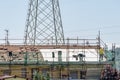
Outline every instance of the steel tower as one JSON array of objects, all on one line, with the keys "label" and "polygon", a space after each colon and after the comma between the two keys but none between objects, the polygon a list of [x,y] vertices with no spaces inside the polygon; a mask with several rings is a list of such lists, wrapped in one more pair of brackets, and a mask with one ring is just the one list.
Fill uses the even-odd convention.
[{"label": "steel tower", "polygon": [[25,34],[25,45],[44,45],[51,44],[56,45],[60,44],[58,45],[64,44],[64,35],[62,23],[60,11],[59,2],[58,0],[30,0],[29,5],[28,16],[26,25]]}]

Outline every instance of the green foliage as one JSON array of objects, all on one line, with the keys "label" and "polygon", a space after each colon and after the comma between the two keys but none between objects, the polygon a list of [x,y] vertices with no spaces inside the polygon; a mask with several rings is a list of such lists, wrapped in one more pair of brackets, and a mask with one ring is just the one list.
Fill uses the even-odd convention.
[{"label": "green foliage", "polygon": [[50,76],[49,73],[47,73],[46,80],[50,80]]},{"label": "green foliage", "polygon": [[47,74],[48,75],[44,76],[38,72],[35,72],[33,80],[50,80],[50,76],[48,72]]}]

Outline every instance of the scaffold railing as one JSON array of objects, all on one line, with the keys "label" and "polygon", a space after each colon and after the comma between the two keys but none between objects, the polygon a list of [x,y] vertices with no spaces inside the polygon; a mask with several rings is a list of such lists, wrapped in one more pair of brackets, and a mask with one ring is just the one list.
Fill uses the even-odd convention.
[{"label": "scaffold railing", "polygon": [[[49,41],[52,41],[52,39],[50,40],[46,40],[49,42],[46,44],[35,45],[37,47],[46,49],[44,48],[48,49],[46,48],[50,49],[49,48],[55,49],[53,48],[63,48],[64,49],[68,47],[69,45],[69,48],[74,48],[72,49],[77,48],[75,49],[80,48],[85,48],[92,49],[96,49],[100,47],[99,42],[99,40],[97,39],[81,39],[75,38],[77,39],[73,38],[67,38],[69,39],[65,39],[65,43],[63,44],[57,44],[57,45],[53,43],[53,44]],[[34,45],[25,45],[23,42],[23,39],[9,39],[9,42],[8,40],[9,44],[4,43],[6,42],[5,39],[0,39],[0,48],[5,46],[9,47],[9,46],[13,47],[12,46],[16,47],[19,46],[17,47],[23,46],[21,47],[26,46],[28,46],[29,47]]]}]

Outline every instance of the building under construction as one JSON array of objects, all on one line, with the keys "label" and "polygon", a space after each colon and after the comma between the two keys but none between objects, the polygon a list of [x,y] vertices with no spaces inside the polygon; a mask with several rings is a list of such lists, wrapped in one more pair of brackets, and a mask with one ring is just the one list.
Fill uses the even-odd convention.
[{"label": "building under construction", "polygon": [[[9,39],[8,36],[8,30],[6,30],[6,35],[4,43],[1,43],[0,48],[0,75],[15,75],[19,77],[22,77],[34,80],[44,80],[42,79],[35,79],[35,77],[38,73],[42,76],[47,80],[51,79],[56,80],[61,80],[66,79],[64,80],[85,79],[94,79],[96,80],[100,78],[101,71],[103,68],[105,64],[107,64],[114,65],[113,54],[114,52],[112,53],[108,51],[105,44],[100,38],[100,32],[97,38],[93,39],[67,38],[67,40],[64,36],[64,33],[62,23],[59,4],[59,0],[29,0],[29,4],[28,15],[26,24],[25,29],[25,34],[23,42],[24,43],[18,43],[22,41],[20,41],[17,39]],[[103,48],[105,49],[104,53],[105,55],[106,56],[101,59],[100,58],[99,51],[102,47]],[[13,42],[19,42],[17,43],[19,44],[15,43]]]}]

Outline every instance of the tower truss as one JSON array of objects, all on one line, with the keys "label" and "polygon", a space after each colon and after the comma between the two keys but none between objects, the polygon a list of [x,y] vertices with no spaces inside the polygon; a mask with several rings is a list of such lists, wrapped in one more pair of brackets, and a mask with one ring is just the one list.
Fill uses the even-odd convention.
[{"label": "tower truss", "polygon": [[59,2],[58,0],[30,0],[29,5],[28,15],[26,27],[25,32],[25,44],[28,45],[43,45],[52,44],[56,45],[60,44],[58,45],[64,44],[64,35],[62,23],[60,11]]}]

